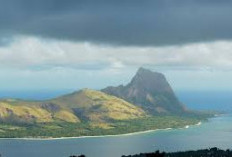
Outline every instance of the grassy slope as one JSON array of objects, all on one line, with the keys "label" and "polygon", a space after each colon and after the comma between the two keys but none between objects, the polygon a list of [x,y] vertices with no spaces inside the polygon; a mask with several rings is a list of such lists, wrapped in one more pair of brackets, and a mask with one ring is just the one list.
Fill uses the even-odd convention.
[{"label": "grassy slope", "polygon": [[64,96],[51,100],[50,103],[59,104],[57,105],[64,106],[70,108],[75,109],[81,112],[82,116],[83,116],[91,122],[106,122],[109,120],[126,120],[130,119],[141,118],[146,116],[146,114],[142,109],[114,96],[111,96],[99,91],[89,90],[91,89],[86,89],[78,92],[72,93],[74,94]]},{"label": "grassy slope", "polygon": [[4,101],[0,102],[0,120],[5,123],[49,123],[58,121],[71,122],[80,122],[79,118],[75,115],[70,110],[66,109],[62,109],[56,112],[51,112],[43,108],[38,105],[35,105],[34,102],[24,102],[23,104],[19,101],[18,103],[14,102],[13,103],[8,101]]}]

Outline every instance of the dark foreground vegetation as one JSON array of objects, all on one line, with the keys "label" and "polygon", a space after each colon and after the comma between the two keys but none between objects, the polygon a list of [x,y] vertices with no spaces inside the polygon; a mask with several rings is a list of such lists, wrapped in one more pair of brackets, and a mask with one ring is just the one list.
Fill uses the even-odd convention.
[{"label": "dark foreground vegetation", "polygon": [[[171,153],[161,152],[157,151],[152,153],[142,153],[134,155],[124,155],[121,157],[232,157],[232,151],[230,150],[226,150],[226,151],[219,149],[215,147],[216,148],[206,149],[205,149],[194,151],[177,152]],[[76,156],[74,155],[69,157],[85,157],[85,155]]]}]

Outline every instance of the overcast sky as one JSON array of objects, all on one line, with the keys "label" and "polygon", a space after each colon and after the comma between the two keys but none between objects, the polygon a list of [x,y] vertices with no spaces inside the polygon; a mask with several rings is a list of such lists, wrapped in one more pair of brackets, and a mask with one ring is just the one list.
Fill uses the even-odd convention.
[{"label": "overcast sky", "polygon": [[73,90],[86,87],[100,89],[108,85],[126,84],[140,66],[164,73],[175,90],[231,90],[232,71],[232,1],[226,0],[124,0],[48,0],[0,0],[0,77],[1,91],[8,90],[59,90],[68,89]]}]

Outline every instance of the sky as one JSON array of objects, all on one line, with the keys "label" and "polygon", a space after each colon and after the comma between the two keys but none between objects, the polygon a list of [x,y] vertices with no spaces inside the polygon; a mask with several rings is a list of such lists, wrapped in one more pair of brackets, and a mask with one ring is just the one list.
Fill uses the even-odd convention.
[{"label": "sky", "polygon": [[164,73],[174,90],[232,90],[232,68],[232,1],[226,0],[116,0],[65,0],[0,0],[0,79],[1,91],[64,90],[77,90],[83,88],[100,89],[110,85],[118,85],[128,83],[139,67],[148,68],[152,70]]}]

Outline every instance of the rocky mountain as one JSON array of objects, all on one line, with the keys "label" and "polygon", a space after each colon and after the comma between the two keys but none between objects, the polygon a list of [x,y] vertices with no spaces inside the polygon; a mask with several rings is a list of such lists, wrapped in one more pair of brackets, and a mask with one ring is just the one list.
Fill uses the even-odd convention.
[{"label": "rocky mountain", "polygon": [[156,115],[159,114],[181,114],[187,111],[186,110],[185,108],[175,95],[171,87],[163,74],[157,72],[153,72],[147,69],[141,68],[140,67],[136,74],[132,79],[130,83],[126,85],[125,86],[121,85],[117,87],[108,87],[104,89],[102,89],[103,92],[123,99],[142,108],[149,113]]}]

